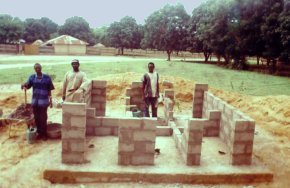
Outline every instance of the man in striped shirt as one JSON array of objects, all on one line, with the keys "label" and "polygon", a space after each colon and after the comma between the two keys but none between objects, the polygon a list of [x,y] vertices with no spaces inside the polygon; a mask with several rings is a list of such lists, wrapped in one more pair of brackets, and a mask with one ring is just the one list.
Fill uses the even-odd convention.
[{"label": "man in striped shirt", "polygon": [[154,72],[155,66],[153,62],[150,62],[148,65],[148,70],[150,70],[146,73],[144,75],[141,80],[143,84],[142,91],[142,97],[144,101],[145,106],[144,111],[144,117],[150,117],[149,112],[149,107],[151,104],[152,116],[153,117],[157,117],[157,112],[159,93],[159,75],[155,70]]},{"label": "man in striped shirt", "polygon": [[47,110],[48,106],[52,107],[52,103],[51,90],[54,90],[54,86],[51,79],[49,75],[45,74],[42,73],[42,69],[41,64],[37,63],[34,65],[35,73],[36,74],[32,74],[29,78],[27,82],[21,85],[22,90],[23,89],[28,89],[32,87],[33,88],[32,95],[32,100],[31,105],[32,105],[35,122],[39,136],[45,140],[47,139]]}]

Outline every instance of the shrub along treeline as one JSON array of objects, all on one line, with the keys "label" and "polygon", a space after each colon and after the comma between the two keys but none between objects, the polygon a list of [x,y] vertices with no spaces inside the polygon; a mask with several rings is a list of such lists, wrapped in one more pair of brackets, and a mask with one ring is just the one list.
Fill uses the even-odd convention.
[{"label": "shrub along treeline", "polygon": [[187,14],[182,4],[172,5],[167,5],[148,16],[144,25],[139,25],[134,18],[127,16],[113,23],[109,27],[91,28],[88,22],[81,17],[72,17],[67,19],[63,25],[59,26],[48,18],[35,19],[31,18],[22,21],[9,15],[0,15],[0,43],[14,43],[23,38],[28,44],[38,39],[40,39],[44,41],[63,34],[67,34],[76,37],[85,41],[92,45],[100,42],[107,46],[119,48],[122,54],[124,49],[156,49],[166,51],[169,61],[173,52],[183,51],[198,52],[203,53],[206,61],[213,55],[224,59],[225,64],[230,64],[233,68],[244,69],[246,68],[247,57],[256,57],[258,65],[261,58],[266,59],[268,67],[275,73],[277,61],[290,64],[289,58],[290,50],[290,0],[208,0],[193,10],[191,16]]}]

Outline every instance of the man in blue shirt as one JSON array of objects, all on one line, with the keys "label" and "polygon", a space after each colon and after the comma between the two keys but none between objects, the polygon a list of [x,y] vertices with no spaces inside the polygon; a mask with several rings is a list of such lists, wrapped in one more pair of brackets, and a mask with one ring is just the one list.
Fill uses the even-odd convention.
[{"label": "man in blue shirt", "polygon": [[27,82],[21,85],[21,89],[28,89],[32,87],[33,88],[31,105],[32,105],[35,122],[39,136],[45,140],[47,139],[47,110],[48,106],[52,107],[52,103],[51,90],[53,90],[54,86],[50,77],[51,76],[42,73],[42,69],[41,64],[37,63],[34,65],[35,73],[37,74],[32,74],[29,78]]}]

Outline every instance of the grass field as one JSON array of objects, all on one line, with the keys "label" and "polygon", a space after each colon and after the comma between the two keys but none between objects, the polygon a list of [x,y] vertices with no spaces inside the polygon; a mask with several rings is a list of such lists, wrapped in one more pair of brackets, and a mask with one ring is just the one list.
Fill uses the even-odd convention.
[{"label": "grass field", "polygon": [[[196,63],[187,63],[175,60],[176,61],[168,62],[162,59],[154,59],[156,69],[162,78],[162,75],[180,77],[198,82],[207,83],[212,87],[235,92],[251,95],[290,95],[290,79],[288,78],[261,74],[253,72],[230,70],[212,65]],[[136,58],[126,58],[98,57],[84,56],[80,58],[82,71],[86,72],[89,78],[93,78],[109,74],[113,74],[130,72],[143,73],[147,70],[147,63],[152,59]],[[63,81],[64,73],[71,69],[69,62],[74,57],[68,56],[52,57],[49,61],[47,57],[30,58],[28,56],[8,57],[1,57],[0,64],[24,64],[28,63],[33,64],[37,62],[44,63],[43,72],[50,74],[54,79],[55,82]],[[1,69],[0,80],[0,84],[14,84],[24,82],[31,73],[33,73],[33,69],[31,66],[27,67],[23,67],[19,66],[18,68],[5,69]]]}]

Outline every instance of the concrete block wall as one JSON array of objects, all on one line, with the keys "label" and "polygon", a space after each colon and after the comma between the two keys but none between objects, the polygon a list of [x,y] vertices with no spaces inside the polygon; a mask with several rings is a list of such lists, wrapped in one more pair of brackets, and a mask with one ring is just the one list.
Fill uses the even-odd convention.
[{"label": "concrete block wall", "polygon": [[175,144],[182,156],[182,157],[187,165],[190,166],[196,165],[200,165],[201,159],[201,151],[203,135],[203,130],[204,126],[207,121],[207,119],[194,119],[192,118],[187,121],[183,121],[185,122],[183,133],[179,130],[174,122],[169,123],[173,130],[173,138],[175,142]]},{"label": "concrete block wall", "polygon": [[131,87],[126,89],[126,97],[125,99],[126,111],[131,111],[132,109],[136,107],[140,110],[143,111],[144,107],[144,102],[142,98],[142,82],[132,82]]},{"label": "concrete block wall", "polygon": [[204,93],[204,92],[208,90],[208,85],[206,84],[195,84],[195,87],[193,95],[193,105],[192,118],[202,118],[203,103]]},{"label": "concrete block wall", "polygon": [[221,111],[217,110],[216,110],[209,110],[204,113],[203,118],[206,118],[207,120],[204,125],[204,136],[207,137],[218,137],[220,132],[221,113]]},{"label": "concrete block wall", "polygon": [[69,103],[65,102],[62,107],[62,126],[61,130],[62,142],[62,162],[65,163],[72,164],[76,164],[85,163],[86,159],[85,160],[86,142],[86,104],[84,103]]},{"label": "concrete block wall", "polygon": [[211,93],[206,91],[204,92],[203,111],[203,115],[205,118],[212,115],[213,110],[221,113],[220,120],[219,136],[225,143],[229,149],[231,153],[231,165],[250,165],[252,161],[253,144],[254,140],[255,122],[254,120],[240,111],[219,98],[215,96]]},{"label": "concrete block wall", "polygon": [[106,114],[106,95],[107,81],[101,80],[92,80],[91,100],[91,104],[90,107],[96,109],[95,114],[97,116],[105,116]]},{"label": "concrete block wall", "polygon": [[156,129],[157,129],[155,124],[157,120],[156,118],[119,118],[119,131],[118,154],[118,165],[154,165],[155,145],[156,133]]},{"label": "concrete block wall", "polygon": [[[107,117],[101,117],[94,116],[90,117],[87,117],[87,122],[86,129],[87,127],[86,135],[91,136],[118,136],[118,128],[119,118]],[[88,109],[86,110],[90,110],[92,109]]]}]

